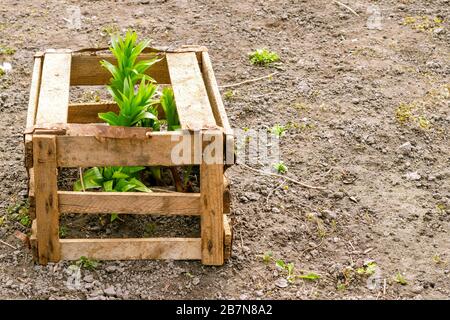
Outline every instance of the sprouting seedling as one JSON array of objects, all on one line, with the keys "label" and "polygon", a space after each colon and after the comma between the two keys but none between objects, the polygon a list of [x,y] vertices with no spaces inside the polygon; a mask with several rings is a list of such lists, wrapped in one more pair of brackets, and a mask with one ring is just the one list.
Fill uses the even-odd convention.
[{"label": "sprouting seedling", "polygon": [[266,252],[262,257],[263,261],[266,263],[268,263],[273,260],[273,256],[272,252]]},{"label": "sprouting seedling", "polygon": [[399,272],[398,272],[393,280],[401,285],[406,285],[408,284],[406,278]]},{"label": "sprouting seedling", "polygon": [[277,268],[286,272],[287,274],[287,278],[286,278],[289,283],[293,283],[296,279],[311,280],[316,280],[320,279],[320,275],[319,275],[315,273],[311,272],[304,274],[297,275],[294,271],[294,263],[287,263],[281,259],[277,260],[276,260],[275,264]]},{"label": "sprouting seedling", "polygon": [[273,167],[278,173],[283,174],[287,172],[288,170],[287,166],[282,162],[284,161],[280,161],[280,162],[274,164]]},{"label": "sprouting seedling", "polygon": [[280,60],[280,58],[278,54],[272,51],[270,51],[266,49],[258,49],[249,54],[250,62],[255,65],[259,65],[266,66],[274,62],[276,62]]},{"label": "sprouting seedling", "polygon": [[59,229],[59,237],[61,238],[65,238],[67,236],[68,230],[66,226],[65,225],[61,225]]},{"label": "sprouting seedling", "polygon": [[377,264],[373,261],[369,261],[371,262],[368,262],[361,267],[356,269],[356,273],[360,275],[364,275],[368,276],[372,275],[376,272],[377,266]]},{"label": "sprouting seedling", "polygon": [[96,260],[90,259],[84,256],[81,256],[79,260],[76,261],[76,266],[90,270],[97,268],[98,264],[98,263]]},{"label": "sprouting seedling", "polygon": [[227,90],[224,94],[224,99],[226,100],[230,100],[232,99],[234,95],[234,91],[232,90]]},{"label": "sprouting seedling", "polygon": [[280,137],[285,135],[286,133],[286,127],[282,125],[276,124],[270,130],[271,133],[277,137]]}]

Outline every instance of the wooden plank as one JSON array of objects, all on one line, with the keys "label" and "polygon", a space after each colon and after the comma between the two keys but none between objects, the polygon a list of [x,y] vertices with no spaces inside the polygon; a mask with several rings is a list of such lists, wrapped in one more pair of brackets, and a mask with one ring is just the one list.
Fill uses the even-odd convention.
[{"label": "wooden plank", "polygon": [[210,58],[208,52],[202,52],[202,72],[210,103],[215,119],[217,124],[222,127],[225,135],[225,148],[226,164],[231,165],[235,163],[234,154],[235,150],[234,141],[234,134],[229,122],[226,112],[217,83]]},{"label": "wooden plank", "polygon": [[[222,160],[218,163],[214,163],[213,159],[209,159],[210,163],[207,163],[208,158],[205,157],[207,151],[204,151],[203,163],[200,166],[201,210],[201,227],[202,249],[202,263],[206,265],[222,265],[224,262],[223,238],[224,234],[223,219],[223,159],[221,159],[221,155],[222,148],[215,148],[215,160]],[[211,134],[217,144],[222,145],[223,141],[221,132]],[[209,147],[209,144],[205,149]]]},{"label": "wooden plank", "polygon": [[[32,127],[35,123],[36,114],[38,106],[39,94],[40,88],[43,59],[42,55],[38,56],[35,56],[34,61],[33,71],[31,84],[29,98],[26,123],[26,128]],[[32,167],[33,162],[32,155],[32,138],[30,134],[24,134],[25,158],[25,167],[28,168]]]},{"label": "wooden plank", "polygon": [[[104,85],[108,84],[112,74],[100,65],[100,61],[105,60],[115,65],[117,64],[117,60],[110,54],[94,55],[73,54],[72,59],[72,66],[71,71],[70,84],[74,86],[81,85]],[[146,73],[158,83],[163,84],[169,84],[170,82],[166,59],[162,56],[162,60],[151,66],[146,72]],[[155,57],[155,54],[141,54],[137,59],[138,61],[151,59]]]},{"label": "wooden plank", "polygon": [[126,192],[122,193],[114,192],[82,192],[58,191],[59,201],[59,209],[61,213],[106,213],[135,214],[181,215],[200,215],[200,194],[192,193],[158,193]]},{"label": "wooden plank", "polygon": [[224,129],[224,134],[233,134],[226,112],[217,83],[208,52],[202,52],[202,72],[209,100],[211,107],[216,123]]},{"label": "wooden plank", "polygon": [[[130,137],[124,136],[123,138],[119,136],[114,137],[97,135],[72,136],[68,135],[62,136],[57,136],[58,160],[58,166],[63,167],[117,166],[153,166],[160,165],[164,166],[177,165],[200,164],[199,160],[194,157],[194,147],[193,136],[188,133],[180,131],[174,131],[170,132],[154,132],[148,135]],[[145,134],[145,128],[127,128],[103,126],[102,127],[115,130],[123,129],[123,133],[131,132],[141,132]],[[184,144],[186,152],[182,158],[173,158],[171,153],[178,154],[177,150],[181,149]],[[134,129],[130,131],[125,129]]]},{"label": "wooden plank", "polygon": [[182,129],[192,130],[196,130],[216,127],[216,122],[209,102],[207,93],[195,52],[188,52],[186,53],[170,53],[166,54],[167,62],[178,113]]},{"label": "wooden plank", "polygon": [[77,260],[82,256],[92,259],[103,260],[121,260],[144,259],[163,259],[186,260],[195,260],[201,258],[201,238],[139,238],[135,239],[60,239],[61,253],[62,260]]},{"label": "wooden plank", "polygon": [[[69,104],[68,115],[68,123],[77,123],[81,124],[96,123],[103,123],[103,120],[98,118],[98,113],[111,111],[117,113],[119,112],[119,108],[117,104],[113,102],[105,102],[101,103],[77,103]],[[164,109],[158,104],[157,106],[159,119],[165,119]]]},{"label": "wooden plank", "polygon": [[40,264],[45,264],[50,261],[54,262],[59,261],[59,216],[58,207],[57,184],[56,142],[54,136],[42,135],[33,137],[33,151],[35,184],[35,188],[40,192],[35,193],[37,228],[39,259]]},{"label": "wooden plank", "polygon": [[46,55],[45,53],[42,71],[41,84],[36,120],[36,124],[53,123],[66,123],[68,116],[69,91],[70,83],[71,53],[50,53]]},{"label": "wooden plank", "polygon": [[231,225],[230,220],[227,215],[223,214],[224,232],[224,259],[227,260],[231,257],[232,249],[232,229]]}]

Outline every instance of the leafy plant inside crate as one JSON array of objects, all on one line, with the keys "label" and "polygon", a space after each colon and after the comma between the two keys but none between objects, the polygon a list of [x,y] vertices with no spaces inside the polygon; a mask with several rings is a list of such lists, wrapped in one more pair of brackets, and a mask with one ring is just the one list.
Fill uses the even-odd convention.
[{"label": "leafy plant inside crate", "polygon": [[145,167],[139,167],[94,167],[87,170],[83,175],[83,179],[76,182],[73,187],[74,191],[79,191],[91,189],[102,189],[108,192],[123,192],[132,191],[151,192],[151,190],[144,185],[139,179],[139,172],[145,169]]}]

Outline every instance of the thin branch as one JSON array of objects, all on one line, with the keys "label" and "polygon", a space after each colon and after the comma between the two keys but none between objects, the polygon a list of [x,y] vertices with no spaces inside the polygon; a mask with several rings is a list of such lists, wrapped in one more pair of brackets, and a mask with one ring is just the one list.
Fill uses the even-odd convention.
[{"label": "thin branch", "polygon": [[359,14],[354,10],[350,7],[339,1],[334,0],[333,2],[344,8],[348,10],[352,13],[357,16],[359,16]]},{"label": "thin branch", "polygon": [[269,198],[275,193],[275,191],[282,187],[286,182],[288,180],[284,179],[278,186],[270,191],[266,198],[266,202],[267,204],[269,202]]},{"label": "thin branch", "polygon": [[17,250],[17,248],[6,242],[2,240],[0,240],[0,244],[1,243],[15,250]]},{"label": "thin branch", "polygon": [[280,178],[285,179],[296,184],[306,188],[321,190],[326,190],[326,188],[325,187],[313,186],[309,185],[289,177],[273,173],[269,172],[267,172],[253,168],[245,164],[238,164],[248,169],[263,175],[272,176]]},{"label": "thin branch", "polygon": [[219,86],[219,88],[228,88],[238,86],[245,84],[254,82],[268,78],[272,77],[273,76],[279,72],[274,72],[270,74],[265,76],[253,79],[247,80],[237,83],[225,85]]}]

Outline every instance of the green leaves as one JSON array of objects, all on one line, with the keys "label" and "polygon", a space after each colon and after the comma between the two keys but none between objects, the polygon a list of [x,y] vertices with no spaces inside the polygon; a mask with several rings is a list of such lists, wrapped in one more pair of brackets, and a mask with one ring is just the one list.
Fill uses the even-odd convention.
[{"label": "green leaves", "polygon": [[172,88],[167,87],[163,89],[161,99],[160,97],[160,102],[166,116],[168,128],[169,131],[173,131],[179,129],[180,127],[179,117],[178,116],[175,102],[174,95]]},{"label": "green leaves", "polygon": [[255,65],[259,65],[266,66],[274,62],[276,62],[280,60],[280,58],[278,54],[272,51],[270,51],[266,49],[257,49],[257,50],[249,54],[250,62]]},{"label": "green leaves", "polygon": [[142,183],[138,178],[138,173],[146,168],[144,167],[94,167],[85,171],[83,175],[83,183],[79,179],[73,186],[74,191],[82,191],[84,185],[84,190],[93,189],[101,189],[107,192],[125,192],[130,191],[151,192],[151,190]]}]

